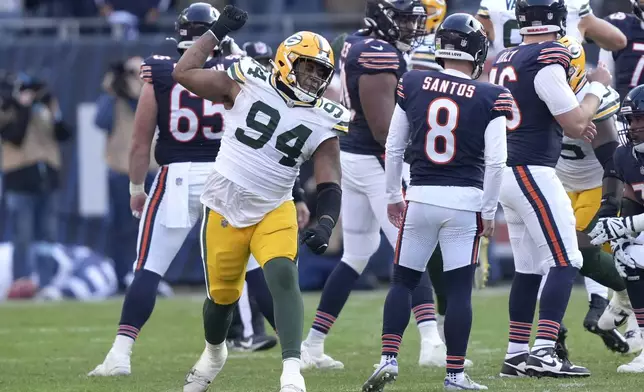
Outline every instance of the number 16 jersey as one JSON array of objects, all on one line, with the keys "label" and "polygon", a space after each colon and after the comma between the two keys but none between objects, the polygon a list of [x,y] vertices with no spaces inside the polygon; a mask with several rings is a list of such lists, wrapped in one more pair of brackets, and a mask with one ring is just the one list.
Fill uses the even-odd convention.
[{"label": "number 16 jersey", "polygon": [[239,84],[241,90],[237,96],[234,105],[225,115],[224,131],[218,156],[214,166],[215,171],[207,180],[202,200],[205,205],[225,217],[233,227],[246,227],[258,223],[266,214],[292,198],[292,188],[302,163],[311,158],[320,144],[330,138],[346,133],[349,119],[348,110],[336,103],[326,99],[319,99],[312,105],[290,100],[276,85],[275,77],[250,58],[246,57],[228,69],[228,75]]}]

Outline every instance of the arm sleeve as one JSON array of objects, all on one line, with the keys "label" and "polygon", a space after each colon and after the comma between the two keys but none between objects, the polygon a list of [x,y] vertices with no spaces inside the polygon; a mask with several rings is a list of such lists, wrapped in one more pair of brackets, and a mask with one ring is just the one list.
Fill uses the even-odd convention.
[{"label": "arm sleeve", "polygon": [[555,116],[569,112],[579,106],[579,104],[574,93],[568,83],[565,70],[560,64],[550,64],[538,71],[534,80],[534,87],[536,92],[539,97],[547,106],[553,116]]},{"label": "arm sleeve", "polygon": [[482,203],[482,218],[486,220],[492,220],[495,216],[499,198],[504,169],[506,165],[507,156],[506,133],[506,116],[500,116],[493,119],[488,125],[485,132],[485,164],[484,189]]},{"label": "arm sleeve", "polygon": [[386,189],[388,201],[391,204],[403,201],[402,189],[401,185],[402,181],[403,159],[404,153],[408,143],[410,131],[409,129],[410,125],[405,111],[397,104],[392,117],[386,144],[385,167],[386,185]]}]

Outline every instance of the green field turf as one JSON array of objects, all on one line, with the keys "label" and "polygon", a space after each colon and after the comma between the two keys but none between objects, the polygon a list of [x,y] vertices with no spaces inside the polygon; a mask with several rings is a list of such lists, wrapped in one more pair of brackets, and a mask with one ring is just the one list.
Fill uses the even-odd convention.
[{"label": "green field turf", "polygon": [[[183,296],[158,301],[155,312],[136,344],[132,365],[133,376],[117,378],[88,378],[85,374],[101,361],[111,345],[120,312],[121,300],[96,303],[60,303],[54,304],[12,303],[0,305],[0,391],[39,392],[72,391],[139,391],[152,392],[181,391],[184,377],[203,349],[203,333],[201,323],[201,300],[196,296]],[[491,391],[529,392],[586,391],[644,391],[644,375],[617,375],[616,366],[631,360],[632,356],[622,356],[608,352],[598,338],[582,330],[581,322],[587,308],[585,293],[576,289],[565,320],[570,330],[569,344],[573,360],[588,367],[593,373],[590,378],[578,380],[528,379],[515,380],[499,379],[498,374],[506,346],[508,317],[507,312],[507,290],[489,289],[475,292],[474,323],[468,356],[476,366],[469,372],[473,379],[489,386]],[[309,371],[304,374],[309,392],[360,391],[361,385],[371,373],[373,364],[379,360],[382,307],[385,291],[353,294],[327,341],[327,352],[346,365],[343,371]],[[255,392],[278,391],[281,366],[279,349],[262,353],[248,354],[231,353],[225,368],[211,387],[212,392]],[[410,324],[402,346],[400,378],[387,391],[441,391],[444,369],[423,369],[417,366],[418,334],[414,324]],[[305,327],[309,328],[319,294],[306,294],[305,299],[306,318]]]}]

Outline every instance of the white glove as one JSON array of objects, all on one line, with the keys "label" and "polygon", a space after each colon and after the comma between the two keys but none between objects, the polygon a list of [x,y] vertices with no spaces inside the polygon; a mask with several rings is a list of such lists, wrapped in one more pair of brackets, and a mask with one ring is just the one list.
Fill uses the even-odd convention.
[{"label": "white glove", "polygon": [[625,279],[627,277],[626,268],[631,268],[633,269],[637,267],[637,264],[635,260],[626,250],[632,244],[630,240],[623,239],[619,239],[610,243],[612,251],[614,252],[614,260],[616,268],[621,276]]},{"label": "white glove", "polygon": [[630,236],[637,234],[636,233],[633,227],[633,221],[632,217],[612,217],[608,218],[600,218],[599,220],[593,229],[589,234],[592,244],[597,246],[609,241]]}]

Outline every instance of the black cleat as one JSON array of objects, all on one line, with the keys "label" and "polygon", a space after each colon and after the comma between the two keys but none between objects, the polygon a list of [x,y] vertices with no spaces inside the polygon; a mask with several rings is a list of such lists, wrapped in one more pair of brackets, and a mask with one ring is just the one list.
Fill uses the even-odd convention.
[{"label": "black cleat", "polygon": [[248,338],[228,340],[227,343],[228,348],[232,351],[241,352],[251,352],[269,350],[277,345],[277,338],[272,336],[262,335],[254,335]]},{"label": "black cleat", "polygon": [[529,355],[528,352],[517,354],[510,358],[505,359],[500,372],[499,376],[502,377],[516,378],[521,377],[526,377],[527,375],[525,367]]},{"label": "black cleat", "polygon": [[556,340],[555,349],[556,353],[559,358],[565,361],[567,361],[569,357],[569,353],[568,349],[566,345],[567,332],[568,332],[567,328],[561,323],[557,341]]},{"label": "black cleat", "polygon": [[583,367],[574,365],[568,360],[563,360],[557,356],[555,349],[551,347],[543,347],[545,348],[533,349],[528,358],[526,364],[526,373],[532,377],[551,377],[555,378],[568,377],[586,377],[590,376],[589,370]]},{"label": "black cleat", "polygon": [[603,341],[605,345],[609,350],[620,353],[627,353],[629,349],[629,346],[626,340],[617,329],[607,330],[603,330],[598,327],[598,321],[608,305],[609,301],[596,294],[592,294],[589,309],[583,322],[583,325],[586,330],[600,337]]}]

